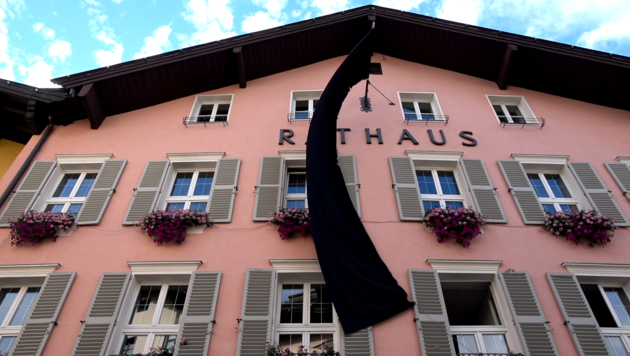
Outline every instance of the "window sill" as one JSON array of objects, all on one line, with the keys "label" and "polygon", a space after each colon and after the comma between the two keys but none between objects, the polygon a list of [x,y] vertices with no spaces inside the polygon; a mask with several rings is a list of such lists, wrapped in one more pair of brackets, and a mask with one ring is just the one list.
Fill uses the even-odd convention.
[{"label": "window sill", "polygon": [[70,236],[77,228],[75,227],[68,230],[61,230],[57,232],[57,236],[60,237]]},{"label": "window sill", "polygon": [[188,228],[187,229],[187,235],[190,235],[203,234],[204,231],[207,226],[205,225],[200,225],[196,226],[192,226]]}]

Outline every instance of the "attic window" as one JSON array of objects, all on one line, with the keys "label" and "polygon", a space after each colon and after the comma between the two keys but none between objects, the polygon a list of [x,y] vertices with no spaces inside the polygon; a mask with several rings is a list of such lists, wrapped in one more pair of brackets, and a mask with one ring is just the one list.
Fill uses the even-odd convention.
[{"label": "attic window", "polygon": [[382,70],[381,63],[370,63],[370,69],[369,74],[374,75],[381,75],[383,74]]}]

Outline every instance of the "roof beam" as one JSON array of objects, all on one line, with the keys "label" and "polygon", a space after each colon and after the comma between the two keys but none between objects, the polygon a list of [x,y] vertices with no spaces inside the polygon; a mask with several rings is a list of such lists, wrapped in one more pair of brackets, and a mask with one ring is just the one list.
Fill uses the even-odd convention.
[{"label": "roof beam", "polygon": [[78,95],[81,99],[81,101],[86,112],[92,129],[98,129],[106,117],[102,106],[101,101],[97,93],[96,87],[94,83],[89,83],[91,84],[84,85]]},{"label": "roof beam", "polygon": [[515,55],[515,52],[518,51],[517,45],[507,44],[501,67],[496,82],[499,88],[499,89],[503,90],[507,89],[508,82],[510,69]]},{"label": "roof beam", "polygon": [[239,87],[242,88],[246,88],[247,82],[246,76],[242,51],[242,47],[237,47],[233,49],[233,53],[234,53],[236,58],[237,66],[239,81]]}]

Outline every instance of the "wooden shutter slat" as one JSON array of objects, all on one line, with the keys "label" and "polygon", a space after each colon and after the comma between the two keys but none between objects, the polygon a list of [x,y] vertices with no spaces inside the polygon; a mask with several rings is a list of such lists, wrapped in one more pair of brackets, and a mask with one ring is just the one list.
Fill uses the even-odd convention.
[{"label": "wooden shutter slat", "polygon": [[209,213],[214,222],[230,222],[231,220],[236,192],[239,170],[241,161],[238,157],[234,159],[222,159],[218,161],[214,176],[213,182],[209,196]]},{"label": "wooden shutter slat", "polygon": [[606,167],[614,178],[621,189],[626,198],[630,199],[630,166],[625,163],[605,163]]},{"label": "wooden shutter slat", "polygon": [[72,356],[103,356],[107,355],[106,348],[121,305],[123,296],[127,288],[131,277],[131,273],[104,273],[102,276],[83,324],[73,350]]},{"label": "wooden shutter slat", "polygon": [[597,173],[589,162],[570,162],[569,166],[576,179],[580,185],[594,209],[601,211],[602,215],[613,217],[617,226],[630,226],[630,224],[612,196]]},{"label": "wooden shutter slat", "polygon": [[461,159],[460,161],[468,183],[468,187],[473,197],[476,206],[484,217],[486,217],[487,222],[496,223],[507,223],[506,217],[495,191],[484,163],[482,159]]},{"label": "wooden shutter slat", "polygon": [[612,355],[604,338],[577,279],[574,274],[562,273],[547,273],[546,276],[565,320],[565,324],[569,328],[570,332],[580,356],[597,356]]},{"label": "wooden shutter slat", "polygon": [[170,163],[170,161],[149,161],[146,165],[137,188],[132,199],[131,203],[122,225],[132,225],[154,209],[156,205],[158,197],[165,179]]},{"label": "wooden shutter slat", "polygon": [[523,167],[519,161],[499,160],[498,162],[513,197],[525,224],[543,224],[545,220],[546,215],[527,176]]},{"label": "wooden shutter slat", "polygon": [[109,202],[126,164],[128,160],[106,160],[101,167],[93,186],[89,193],[77,218],[79,225],[83,225],[98,224],[100,221]]},{"label": "wooden shutter slat", "polygon": [[421,196],[414,165],[411,158],[401,157],[389,157],[390,165],[398,207],[400,219],[404,221],[422,221],[424,217],[423,205],[421,201]]},{"label": "wooden shutter slat", "polygon": [[266,342],[270,339],[271,335],[272,323],[273,297],[276,284],[276,272],[272,269],[249,269],[247,270],[241,317],[241,322],[237,348],[237,356],[259,356],[265,353]]},{"label": "wooden shutter slat", "polygon": [[546,320],[529,276],[527,272],[500,272],[499,276],[510,306],[514,322],[517,328],[527,355],[546,356],[558,356],[558,352],[551,336],[550,331],[547,327]]},{"label": "wooden shutter slat", "polygon": [[450,326],[438,275],[437,271],[431,270],[409,270],[409,276],[411,285],[413,301],[415,302],[414,311],[416,318],[416,324],[422,350],[422,355],[427,356],[434,356],[455,355],[455,350],[450,330]]},{"label": "wooden shutter slat", "polygon": [[345,356],[374,356],[374,345],[372,327],[368,327],[351,334],[346,334],[342,332],[342,339],[341,354]]},{"label": "wooden shutter slat", "polygon": [[51,273],[47,275],[36,301],[19,334],[12,352],[11,356],[38,356],[42,354],[68,293],[76,275],[76,272],[69,272],[65,273]]},{"label": "wooden shutter slat", "polygon": [[353,155],[346,156],[338,156],[338,164],[342,172],[347,189],[350,197],[357,213],[361,218],[360,200],[359,195],[358,180],[356,164],[356,157]]},{"label": "wooden shutter slat", "polygon": [[278,206],[282,205],[282,186],[283,178],[285,174],[283,157],[262,157],[261,161],[256,194],[255,206],[253,220],[256,221],[267,221],[270,214],[274,213]]},{"label": "wooden shutter slat", "polygon": [[0,227],[5,227],[9,226],[9,218],[18,216],[22,210],[27,210],[31,208],[54,169],[58,166],[56,161],[35,161],[31,166],[28,172],[9,202],[6,208],[0,217]]}]

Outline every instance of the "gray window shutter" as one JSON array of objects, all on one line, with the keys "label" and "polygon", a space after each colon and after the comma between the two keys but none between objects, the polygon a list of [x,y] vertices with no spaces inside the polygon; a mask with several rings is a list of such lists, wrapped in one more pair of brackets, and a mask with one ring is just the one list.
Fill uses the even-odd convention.
[{"label": "gray window shutter", "polygon": [[[206,356],[208,353],[210,340],[214,319],[221,276],[221,272],[193,272],[183,314],[180,323],[180,327],[174,352],[174,356]],[[181,338],[187,338],[187,345],[180,345]]]},{"label": "gray window shutter", "polygon": [[273,318],[272,314],[273,310],[273,297],[276,284],[276,272],[272,269],[248,269],[247,271],[239,331],[237,350],[237,356],[257,356],[264,355],[265,351],[266,343],[271,337]]},{"label": "gray window shutter", "polygon": [[441,356],[450,355],[455,356],[455,350],[450,330],[450,326],[442,292],[439,277],[437,271],[431,270],[409,270],[409,275],[413,300],[416,304],[414,307],[415,319],[420,341],[423,356]]},{"label": "gray window shutter", "polygon": [[19,215],[21,210],[26,210],[32,206],[45,184],[51,174],[57,165],[57,161],[35,161],[32,165],[19,187],[12,197],[6,208],[0,217],[0,227],[8,227],[9,225],[8,219]]},{"label": "gray window shutter", "polygon": [[342,332],[342,340],[341,355],[348,356],[374,356],[374,345],[372,327],[368,327],[351,334],[346,334]]},{"label": "gray window shutter", "polygon": [[122,225],[132,225],[154,209],[171,161],[148,161],[138,186],[135,192],[128,211]]},{"label": "gray window shutter", "polygon": [[261,161],[256,194],[255,206],[253,220],[256,221],[267,221],[269,215],[275,212],[278,206],[282,206],[282,184],[285,173],[283,157],[262,157]]},{"label": "gray window shutter", "polygon": [[30,314],[26,320],[20,332],[11,356],[38,356],[42,354],[56,321],[74,279],[76,272],[69,272],[67,273],[52,273],[48,274],[44,282]]},{"label": "gray window shutter", "polygon": [[499,275],[511,309],[514,322],[518,330],[522,342],[525,349],[525,354],[534,356],[559,356],[558,352],[546,323],[546,319],[543,312],[529,276],[527,272],[500,272]]},{"label": "gray window shutter", "polygon": [[111,332],[115,323],[122,301],[123,296],[127,288],[131,275],[130,273],[104,273],[101,278],[100,282],[82,326],[81,330],[73,350],[72,356],[103,356],[107,355],[106,349],[109,341]]},{"label": "gray window shutter", "polygon": [[424,217],[424,213],[419,186],[417,180],[414,164],[412,158],[402,157],[389,157],[390,165],[399,212],[400,219],[404,221],[422,221]]},{"label": "gray window shutter", "polygon": [[565,321],[565,325],[568,327],[580,356],[595,356],[612,355],[597,323],[575,276],[576,275],[565,273],[547,273],[547,278],[552,289]]},{"label": "gray window shutter", "polygon": [[214,222],[230,222],[232,215],[237,186],[238,177],[241,159],[235,158],[233,159],[222,159],[218,161],[209,198],[209,213]]},{"label": "gray window shutter", "polygon": [[545,220],[546,215],[528,178],[523,167],[519,161],[511,160],[499,160],[498,162],[509,188],[523,219],[525,224],[543,224]]},{"label": "gray window shutter", "polygon": [[479,210],[486,218],[487,222],[498,223],[507,223],[506,217],[495,191],[484,163],[481,159],[461,159],[460,161],[468,183],[468,187],[473,197],[476,206]]},{"label": "gray window shutter", "polygon": [[356,164],[356,158],[353,154],[348,156],[338,156],[338,164],[342,172],[347,189],[350,197],[359,217],[361,217],[360,202],[359,195],[358,180]]},{"label": "gray window shutter", "polygon": [[78,216],[78,224],[83,225],[98,224],[100,221],[118,182],[120,177],[128,160],[106,160],[103,164],[80,212]]},{"label": "gray window shutter", "polygon": [[625,163],[605,163],[606,166],[611,174],[614,178],[626,197],[626,198],[630,199],[630,167]]},{"label": "gray window shutter", "polygon": [[595,209],[600,211],[602,215],[613,217],[617,226],[630,226],[626,218],[608,190],[592,166],[589,162],[570,162],[569,166],[591,204]]}]

